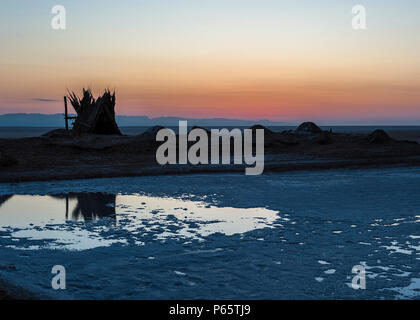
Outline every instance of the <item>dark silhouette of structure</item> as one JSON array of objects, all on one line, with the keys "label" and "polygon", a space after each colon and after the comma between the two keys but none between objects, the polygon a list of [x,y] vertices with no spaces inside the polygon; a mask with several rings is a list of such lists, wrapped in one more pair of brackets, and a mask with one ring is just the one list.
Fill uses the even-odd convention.
[{"label": "dark silhouette of structure", "polygon": [[[122,135],[115,120],[115,102],[116,104],[115,92],[111,93],[109,89],[105,90],[104,94],[96,99],[94,98],[90,89],[83,89],[83,95],[81,99],[73,92],[70,92],[68,97],[77,114],[72,130],[73,133],[78,135],[88,133],[94,134],[115,135]],[[68,116],[66,110],[66,128],[68,128],[67,121],[73,118]]]},{"label": "dark silhouette of structure", "polygon": [[76,195],[77,205],[74,209],[72,213],[72,220],[78,220],[81,216],[86,221],[100,219],[106,217],[114,217],[115,213],[116,195],[111,194],[93,193],[81,193]]},{"label": "dark silhouette of structure", "polygon": [[12,195],[4,195],[0,196],[0,208],[3,204],[4,203],[12,197]]},{"label": "dark silhouette of structure", "polygon": [[[65,217],[72,220],[77,221],[81,218],[85,221],[97,220],[108,217],[115,219],[116,209],[115,211],[116,199],[116,194],[92,193],[71,193],[69,194],[57,195],[53,195],[54,198],[61,199],[65,200]],[[69,200],[76,199],[77,203],[76,207],[71,211],[71,217],[69,217]]]},{"label": "dark silhouette of structure", "polygon": [[295,131],[298,133],[309,134],[314,134],[321,133],[324,131],[314,123],[312,122],[303,122]]}]

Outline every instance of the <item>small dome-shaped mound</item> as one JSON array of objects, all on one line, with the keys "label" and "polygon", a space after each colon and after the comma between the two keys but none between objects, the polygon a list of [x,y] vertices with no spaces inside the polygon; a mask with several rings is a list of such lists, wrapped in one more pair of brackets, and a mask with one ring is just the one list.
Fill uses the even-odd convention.
[{"label": "small dome-shaped mound", "polygon": [[68,138],[72,136],[72,132],[64,129],[56,129],[51,131],[50,131],[42,135],[42,137],[47,138]]},{"label": "small dome-shaped mound", "polygon": [[253,131],[254,131],[258,129],[263,129],[266,134],[270,134],[274,133],[273,131],[267,128],[262,125],[258,124],[256,124],[249,128]]},{"label": "small dome-shaped mound", "polygon": [[378,129],[374,131],[367,136],[367,141],[371,143],[388,143],[392,141],[393,140],[384,130]]},{"label": "small dome-shaped mound", "polygon": [[155,139],[157,134],[161,129],[165,129],[165,127],[161,126],[154,126],[150,128],[149,128],[144,132],[137,136],[143,139]]},{"label": "small dome-shaped mound", "polygon": [[296,132],[300,133],[313,134],[321,133],[322,131],[322,129],[312,122],[303,122],[296,130]]}]

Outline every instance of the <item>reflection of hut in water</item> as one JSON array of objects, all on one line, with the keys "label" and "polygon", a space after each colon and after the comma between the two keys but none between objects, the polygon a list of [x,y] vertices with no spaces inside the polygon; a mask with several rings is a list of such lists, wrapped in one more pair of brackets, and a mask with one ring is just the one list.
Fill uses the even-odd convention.
[{"label": "reflection of hut in water", "polygon": [[12,195],[4,195],[0,196],[0,208],[3,204],[4,203],[12,197]]},{"label": "reflection of hut in water", "polygon": [[78,203],[76,207],[72,213],[72,218],[77,221],[81,216],[85,220],[93,220],[111,216],[115,217],[115,211],[116,195],[109,194],[95,193],[84,193],[76,195]]},{"label": "reflection of hut in water", "polygon": [[95,220],[107,217],[111,217],[115,220],[115,213],[116,195],[112,194],[94,193],[84,193],[76,194],[72,193],[67,195],[59,195],[54,197],[66,200],[66,219],[68,219],[69,204],[69,200],[73,199],[77,200],[76,206],[73,210],[71,216],[71,220],[78,220],[81,218],[86,221],[91,220]]}]

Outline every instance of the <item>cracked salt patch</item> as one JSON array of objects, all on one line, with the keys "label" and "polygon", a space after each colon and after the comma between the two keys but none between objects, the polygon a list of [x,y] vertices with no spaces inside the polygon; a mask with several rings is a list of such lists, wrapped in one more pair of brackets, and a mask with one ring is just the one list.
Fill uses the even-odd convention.
[{"label": "cracked salt patch", "polygon": [[[401,269],[394,266],[370,266],[365,262],[361,262],[360,264],[365,267],[366,271],[366,277],[369,279],[373,279],[382,278],[391,282],[392,278],[404,278],[408,277],[413,274],[412,273],[411,271],[406,271]],[[395,288],[384,288],[386,289],[381,289],[381,291],[387,290],[394,291],[399,291]],[[420,295],[420,292],[417,293]],[[407,268],[406,266],[403,267]]]},{"label": "cracked salt patch", "polygon": [[[414,252],[411,250],[403,249],[402,246],[399,245],[398,241],[392,241],[390,246],[381,246],[383,247],[392,252],[391,253],[391,254],[398,253],[403,254],[410,255]],[[415,249],[415,247],[412,248]]]},{"label": "cracked salt patch", "polygon": [[326,274],[333,274],[337,271],[334,269],[330,269],[323,272]]},{"label": "cracked salt patch", "polygon": [[420,278],[413,278],[408,286],[404,287],[387,289],[389,290],[398,292],[397,298],[404,299],[412,299],[417,297],[420,296]]},{"label": "cracked salt patch", "polygon": [[[118,200],[125,204],[126,208],[120,211],[116,211],[122,215],[117,215],[117,224],[120,216],[125,216],[128,220],[124,227],[128,230],[133,231],[140,228],[149,231],[158,226],[164,229],[156,238],[163,239],[170,237],[202,238],[216,233],[220,233],[229,236],[249,232],[253,230],[271,227],[274,222],[279,218],[278,211],[269,210],[265,208],[246,208],[218,207],[201,202],[168,198],[161,198],[136,195],[132,196],[126,195],[119,195]],[[139,201],[145,202],[146,209],[132,214],[130,209],[135,207]],[[176,231],[169,226],[177,226]]]},{"label": "cracked salt patch", "polygon": [[[113,244],[118,243],[126,244],[128,242],[124,239],[118,240],[110,240],[104,239],[93,232],[91,232],[84,230],[72,230],[64,232],[58,229],[56,230],[19,230],[11,233],[12,240],[18,242],[14,245],[9,245],[10,248],[26,250],[53,249],[82,250],[87,250],[99,247],[107,247]],[[31,242],[40,241],[45,240],[49,242],[38,245],[27,245]]]}]

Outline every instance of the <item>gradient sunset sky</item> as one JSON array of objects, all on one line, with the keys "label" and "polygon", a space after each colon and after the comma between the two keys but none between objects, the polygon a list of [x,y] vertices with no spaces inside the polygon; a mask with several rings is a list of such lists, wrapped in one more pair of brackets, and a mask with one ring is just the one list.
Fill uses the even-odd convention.
[{"label": "gradient sunset sky", "polygon": [[[80,91],[82,87],[92,87],[97,94],[106,86],[117,90],[117,113],[126,115],[171,116],[204,118],[215,117],[283,121],[299,121],[310,120],[322,123],[349,124],[420,124],[420,0],[368,0],[362,1],[340,0],[229,0],[63,0],[57,1],[5,0],[0,2],[0,113],[63,113],[62,98],[67,88]],[[351,28],[352,6],[363,3],[367,10],[367,30],[357,32]],[[64,5],[67,11],[67,30],[59,31],[51,29],[51,8],[56,4]]]}]

